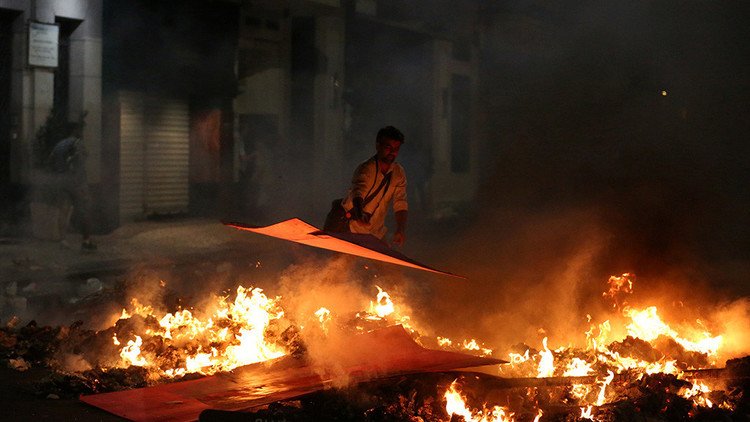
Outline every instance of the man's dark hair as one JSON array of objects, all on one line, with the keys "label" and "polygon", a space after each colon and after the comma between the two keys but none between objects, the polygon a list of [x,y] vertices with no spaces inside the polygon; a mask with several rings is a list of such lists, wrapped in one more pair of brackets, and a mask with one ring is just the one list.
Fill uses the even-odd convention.
[{"label": "man's dark hair", "polygon": [[404,136],[402,132],[393,126],[387,126],[380,129],[377,134],[376,138],[376,142],[381,142],[386,139],[391,139],[399,142],[404,144]]}]

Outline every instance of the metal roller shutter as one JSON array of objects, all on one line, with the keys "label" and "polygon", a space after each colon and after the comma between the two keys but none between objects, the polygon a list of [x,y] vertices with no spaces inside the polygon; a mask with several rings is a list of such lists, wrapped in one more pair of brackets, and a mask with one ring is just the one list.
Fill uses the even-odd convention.
[{"label": "metal roller shutter", "polygon": [[188,101],[179,99],[169,99],[147,96],[142,93],[120,92],[121,118],[120,167],[121,180],[120,189],[120,212],[121,220],[125,221],[151,214],[169,214],[186,212],[188,207],[189,123]]},{"label": "metal roller shutter", "polygon": [[142,95],[130,92],[119,92],[120,112],[120,195],[119,204],[121,221],[130,221],[144,214],[144,175],[143,166],[145,154],[145,126],[143,121],[144,113],[144,107]]},{"label": "metal roller shutter", "polygon": [[146,177],[145,192],[145,214],[166,214],[187,212],[189,199],[188,190],[189,186],[188,177],[189,155],[189,112],[186,100],[170,99],[147,98],[145,111],[146,115],[145,120],[147,126],[145,168]]}]

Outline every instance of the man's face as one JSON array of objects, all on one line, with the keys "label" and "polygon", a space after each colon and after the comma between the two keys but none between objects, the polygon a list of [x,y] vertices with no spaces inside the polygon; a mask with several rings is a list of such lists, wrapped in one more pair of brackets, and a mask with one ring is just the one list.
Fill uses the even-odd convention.
[{"label": "man's face", "polygon": [[390,164],[394,162],[397,157],[402,143],[396,140],[386,138],[379,142],[376,142],[377,158],[381,161]]}]

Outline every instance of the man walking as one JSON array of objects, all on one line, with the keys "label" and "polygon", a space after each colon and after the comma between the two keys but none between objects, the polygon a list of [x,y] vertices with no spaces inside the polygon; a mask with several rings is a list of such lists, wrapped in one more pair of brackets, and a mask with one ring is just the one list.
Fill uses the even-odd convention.
[{"label": "man walking", "polygon": [[[91,231],[90,198],[88,183],[85,168],[85,151],[80,136],[82,127],[76,123],[70,123],[67,132],[67,136],[56,144],[50,153],[49,162],[56,179],[58,207],[62,210],[66,209],[65,203],[72,203],[74,211],[79,213],[82,238],[81,248],[85,251],[93,251],[97,248],[90,238]],[[63,212],[65,220],[69,217],[69,213]],[[63,227],[68,225],[63,223]]]}]

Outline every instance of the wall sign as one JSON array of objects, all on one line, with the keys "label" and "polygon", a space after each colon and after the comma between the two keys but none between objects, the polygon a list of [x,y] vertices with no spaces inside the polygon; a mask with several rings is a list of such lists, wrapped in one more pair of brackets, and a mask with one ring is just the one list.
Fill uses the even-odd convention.
[{"label": "wall sign", "polygon": [[53,67],[58,67],[58,48],[59,26],[56,24],[50,24],[35,22],[29,22],[29,30],[28,63],[30,66]]}]

